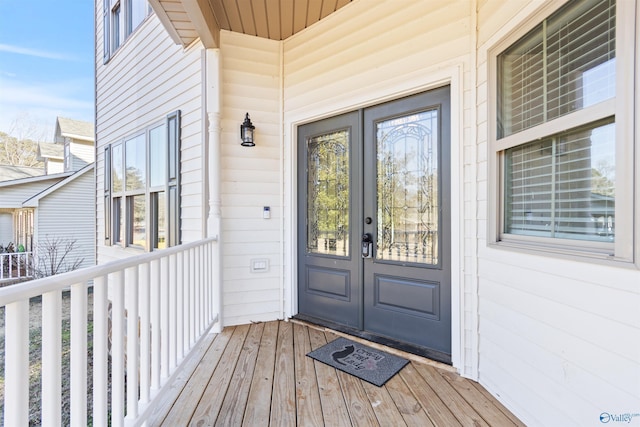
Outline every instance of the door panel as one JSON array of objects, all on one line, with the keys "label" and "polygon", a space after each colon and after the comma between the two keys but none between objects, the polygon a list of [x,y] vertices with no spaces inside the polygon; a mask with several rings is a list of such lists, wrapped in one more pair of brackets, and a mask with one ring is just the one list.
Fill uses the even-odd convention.
[{"label": "door panel", "polygon": [[361,215],[361,196],[358,191],[353,191],[361,181],[359,177],[360,161],[359,149],[353,146],[360,140],[359,114],[355,112],[299,127],[298,133],[299,145],[298,164],[303,173],[299,173],[298,184],[299,215],[298,242],[299,277],[299,312],[307,315],[357,328],[362,328],[361,309],[361,260],[359,252],[359,231],[354,232],[354,219]]},{"label": "door panel", "polygon": [[[449,88],[446,87],[302,126],[298,130],[298,281],[299,314],[305,317],[344,326],[364,336],[391,340],[399,345],[417,346],[443,361],[450,360],[451,344],[450,275],[450,151],[449,147],[450,119]],[[363,257],[363,247],[371,250]]]},{"label": "door panel", "polygon": [[446,354],[451,352],[450,274],[449,130],[450,126],[449,88],[446,87],[366,109],[364,113],[364,216],[372,219],[371,224],[363,223],[364,232],[373,235],[374,253],[372,258],[364,260],[363,293],[364,330]]}]

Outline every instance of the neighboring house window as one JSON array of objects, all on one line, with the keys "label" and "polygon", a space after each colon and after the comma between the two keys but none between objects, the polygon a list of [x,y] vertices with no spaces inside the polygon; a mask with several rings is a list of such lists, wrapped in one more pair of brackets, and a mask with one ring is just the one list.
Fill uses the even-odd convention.
[{"label": "neighboring house window", "polygon": [[150,13],[151,9],[146,0],[104,0],[103,7],[103,36],[104,62],[107,62],[111,56],[120,46],[135,30]]},{"label": "neighboring house window", "polygon": [[107,147],[105,151],[105,162],[111,161],[105,167],[105,241],[109,244],[143,248],[149,250],[163,248],[180,244],[179,222],[180,202],[179,188],[180,160],[180,111],[167,115],[166,121],[152,126]]},{"label": "neighboring house window", "polygon": [[630,257],[618,244],[623,234],[632,235],[631,229],[621,228],[621,224],[629,226],[633,189],[623,185],[628,163],[615,155],[626,151],[632,157],[633,142],[622,137],[624,127],[630,125],[619,118],[621,110],[630,104],[616,101],[621,98],[618,76],[633,49],[621,49],[622,42],[617,39],[617,13],[615,0],[588,0],[577,2],[569,2],[519,39],[496,53],[497,102],[496,107],[496,133],[494,144],[498,160],[496,168],[501,186],[497,195],[499,211],[497,237],[499,241],[525,245],[603,254]]},{"label": "neighboring house window", "polygon": [[72,169],[71,162],[70,143],[66,142],[64,146],[64,165],[65,171],[68,171]]}]

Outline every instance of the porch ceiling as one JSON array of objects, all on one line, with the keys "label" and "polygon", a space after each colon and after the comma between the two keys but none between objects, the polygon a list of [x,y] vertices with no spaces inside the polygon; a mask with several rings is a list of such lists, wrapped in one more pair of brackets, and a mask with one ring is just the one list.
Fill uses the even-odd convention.
[{"label": "porch ceiling", "polygon": [[187,46],[199,37],[207,48],[219,47],[219,31],[222,29],[275,40],[283,40],[321,20],[351,2],[351,0],[149,0],[150,4],[176,43]]}]

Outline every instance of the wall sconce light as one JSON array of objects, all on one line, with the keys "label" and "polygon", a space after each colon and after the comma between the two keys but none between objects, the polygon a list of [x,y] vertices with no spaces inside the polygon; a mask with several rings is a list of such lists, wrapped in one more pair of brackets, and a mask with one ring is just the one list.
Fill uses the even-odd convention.
[{"label": "wall sconce light", "polygon": [[244,121],[240,127],[241,137],[242,142],[241,145],[243,146],[250,147],[255,146],[254,139],[254,132],[255,126],[253,126],[248,113],[246,113]]}]

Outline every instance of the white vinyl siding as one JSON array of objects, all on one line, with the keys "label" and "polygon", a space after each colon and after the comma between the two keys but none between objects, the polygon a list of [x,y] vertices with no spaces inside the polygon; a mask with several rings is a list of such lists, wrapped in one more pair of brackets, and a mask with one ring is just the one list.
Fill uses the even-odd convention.
[{"label": "white vinyl siding", "polygon": [[[640,275],[637,269],[626,268],[503,249],[487,245],[487,237],[491,240],[495,205],[490,192],[497,182],[491,174],[490,156],[494,156],[488,136],[496,131],[495,116],[490,109],[496,96],[495,84],[489,80],[489,50],[510,34],[526,26],[532,27],[541,21],[533,20],[543,5],[538,2],[506,2],[489,0],[479,3],[478,18],[479,44],[477,70],[478,126],[477,143],[477,200],[474,204],[479,213],[475,222],[478,234],[479,381],[517,415],[525,424],[534,426],[557,425],[570,426],[601,425],[599,417],[602,412],[619,413],[636,411],[637,405],[640,391],[640,319],[637,314],[640,309]],[[554,2],[547,11],[557,10],[563,2]],[[629,139],[625,150],[630,156],[633,139]],[[568,127],[580,126],[574,120]]]},{"label": "white vinyl siding", "polygon": [[415,79],[415,75],[436,65],[443,65],[457,60],[468,53],[469,45],[470,7],[467,1],[452,2],[445,0],[406,2],[400,7],[392,1],[362,2],[350,5],[338,11],[325,20],[285,41],[285,85],[284,92],[285,114],[298,116],[307,111],[317,111],[320,106],[330,105],[335,108],[351,108],[354,104],[371,102],[372,97],[388,96],[388,88],[395,86],[400,89],[405,81]]},{"label": "white vinyl siding", "polygon": [[[280,134],[280,46],[278,42],[222,31],[221,36],[222,78],[223,85],[222,142],[221,152],[222,178],[221,192],[222,206],[223,277],[224,325],[231,325],[278,318],[281,314],[281,245],[282,196],[280,178],[281,153]],[[242,147],[240,139],[240,125],[248,111],[255,128],[255,147]],[[267,272],[250,272],[251,259],[269,259],[269,268]],[[262,219],[263,206],[271,206],[271,219]]]},{"label": "white vinyl siding", "polygon": [[27,200],[60,181],[70,175],[69,173],[64,175],[58,175],[55,177],[34,180],[32,179],[25,179],[29,182],[15,183],[6,182],[0,183],[0,208],[21,208],[23,203]]},{"label": "white vinyl siding", "polygon": [[65,243],[74,241],[74,251],[68,255],[70,261],[83,259],[81,267],[95,266],[95,199],[92,195],[94,191],[94,172],[92,167],[78,177],[39,200],[37,210],[34,238],[34,244],[47,240],[52,241],[60,239]]},{"label": "white vinyl siding", "polygon": [[63,160],[56,160],[49,158],[45,160],[45,175],[49,175],[66,172],[64,170],[64,164]]},{"label": "white vinyl siding", "polygon": [[93,162],[95,157],[95,150],[93,142],[76,142],[72,140],[69,144],[70,145],[71,163],[71,170],[76,171]]},{"label": "white vinyl siding", "polygon": [[[128,249],[108,248],[104,246],[104,173],[103,158],[105,145],[119,141],[139,130],[165,119],[167,114],[177,110],[181,110],[181,188],[182,206],[180,223],[182,242],[196,241],[204,237],[204,205],[209,202],[203,190],[204,168],[202,93],[201,47],[197,44],[186,50],[172,42],[157,18],[153,14],[131,35],[131,42],[122,47],[107,64],[102,64],[102,45],[98,42],[95,49],[100,49],[96,58],[97,89],[97,148],[98,158],[96,190],[99,195],[96,210],[98,243],[98,259],[100,263],[113,259],[129,256],[134,252]],[[102,19],[97,21],[97,41],[102,39]]]}]

